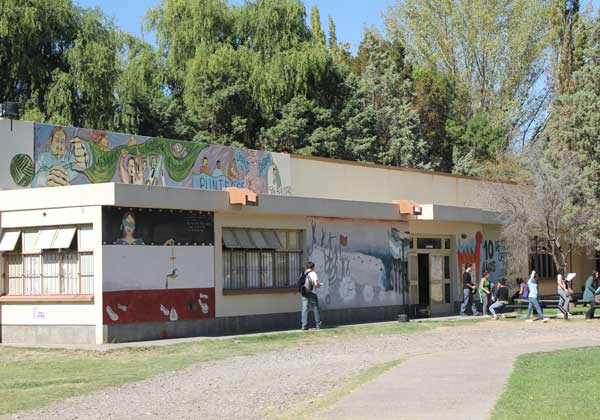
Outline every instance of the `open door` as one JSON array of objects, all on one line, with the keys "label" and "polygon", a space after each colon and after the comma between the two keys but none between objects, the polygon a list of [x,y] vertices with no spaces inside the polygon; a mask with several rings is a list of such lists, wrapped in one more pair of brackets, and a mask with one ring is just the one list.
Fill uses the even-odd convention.
[{"label": "open door", "polygon": [[450,261],[450,257],[446,255],[430,255],[430,310],[432,315],[437,315],[450,314],[452,311],[451,302]]}]

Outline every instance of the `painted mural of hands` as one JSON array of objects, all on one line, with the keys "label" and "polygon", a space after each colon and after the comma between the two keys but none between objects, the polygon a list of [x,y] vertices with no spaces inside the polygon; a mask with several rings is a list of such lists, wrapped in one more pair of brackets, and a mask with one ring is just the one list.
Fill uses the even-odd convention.
[{"label": "painted mural of hands", "polygon": [[47,185],[50,187],[59,186],[68,186],[69,182],[68,178],[67,171],[63,166],[57,165],[50,167],[48,174],[48,181]]},{"label": "painted mural of hands", "polygon": [[80,138],[76,137],[71,140],[72,149],[75,160],[75,165],[82,169],[82,170],[87,169],[88,165],[88,153],[84,143]]}]

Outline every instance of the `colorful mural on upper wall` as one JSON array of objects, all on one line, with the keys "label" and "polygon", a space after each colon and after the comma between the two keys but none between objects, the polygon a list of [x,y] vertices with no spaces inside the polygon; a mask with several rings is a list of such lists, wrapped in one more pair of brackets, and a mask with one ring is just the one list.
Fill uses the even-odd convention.
[{"label": "colorful mural on upper wall", "polygon": [[103,207],[103,292],[104,324],[116,324],[146,322],[169,322],[201,319],[215,316],[214,276],[214,233],[213,214],[208,212],[155,209],[134,209],[114,207]]},{"label": "colorful mural on upper wall", "polygon": [[[504,257],[505,245],[503,240],[499,239],[499,235],[495,234],[490,234],[485,236],[480,232],[476,232],[474,236],[467,234],[463,234],[459,237],[457,250],[458,262],[461,275],[464,268],[465,264],[470,263],[474,265],[473,274],[474,272],[478,282],[485,271],[490,273],[490,282],[495,285],[499,279],[506,277],[505,256]],[[461,286],[456,289],[462,292]]]},{"label": "colorful mural on upper wall", "polygon": [[309,225],[307,237],[307,255],[309,260],[315,263],[315,269],[323,285],[317,292],[321,306],[326,309],[369,307],[405,304],[408,300],[407,271],[408,235],[408,224],[400,222],[396,223],[358,220],[347,220],[324,218],[308,218]]},{"label": "colorful mural on upper wall", "polygon": [[28,179],[33,187],[59,186],[105,182],[218,190],[228,187],[240,187],[247,188],[259,194],[289,195],[291,191],[290,155],[198,143],[131,135],[111,132],[35,123],[34,128],[34,153],[35,167],[32,179],[22,172],[17,173],[21,184]]}]

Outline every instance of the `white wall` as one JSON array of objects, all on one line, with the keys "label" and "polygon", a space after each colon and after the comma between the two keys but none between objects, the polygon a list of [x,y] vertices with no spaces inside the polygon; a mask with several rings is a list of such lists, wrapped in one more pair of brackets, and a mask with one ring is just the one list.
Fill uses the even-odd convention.
[{"label": "white wall", "polygon": [[2,325],[96,325],[96,317],[95,304],[91,303],[55,304],[41,302],[37,303],[6,303],[2,304]]},{"label": "white wall", "polygon": [[291,193],[296,196],[377,202],[389,203],[393,200],[410,199],[422,204],[435,204],[489,209],[488,202],[481,200],[483,188],[493,188],[493,184],[481,181],[475,178],[432,172],[340,161],[318,158],[304,158],[292,156],[291,163],[293,184]]},{"label": "white wall", "polygon": [[[14,157],[19,154],[28,155],[31,159],[31,165],[35,164],[33,157],[33,146],[34,124],[29,122],[19,121],[12,121],[12,130],[11,127],[11,121],[6,119],[0,119],[0,190],[5,189],[23,188],[16,184],[11,175],[10,168],[11,163]],[[35,170],[33,165],[30,170]]]}]

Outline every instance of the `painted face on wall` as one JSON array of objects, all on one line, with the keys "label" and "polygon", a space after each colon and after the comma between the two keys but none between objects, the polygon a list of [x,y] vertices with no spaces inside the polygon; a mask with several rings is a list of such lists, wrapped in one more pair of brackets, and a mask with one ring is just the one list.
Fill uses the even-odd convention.
[{"label": "painted face on wall", "polygon": [[133,157],[130,157],[127,162],[127,165],[128,173],[131,177],[135,177],[137,174],[137,165]]},{"label": "painted face on wall", "polygon": [[49,144],[51,153],[57,158],[60,159],[62,158],[65,152],[66,142],[66,133],[62,130],[57,130],[52,136]]},{"label": "painted face on wall", "polygon": [[126,216],[122,221],[123,231],[126,236],[131,236],[134,234],[135,230],[135,219],[133,215],[129,213]]},{"label": "painted face on wall", "polygon": [[150,164],[151,168],[155,169],[157,166],[157,160],[156,156],[153,156],[151,159],[151,160]]},{"label": "painted face on wall", "polygon": [[109,149],[110,143],[108,136],[104,136],[100,141],[100,145],[104,150]]}]

